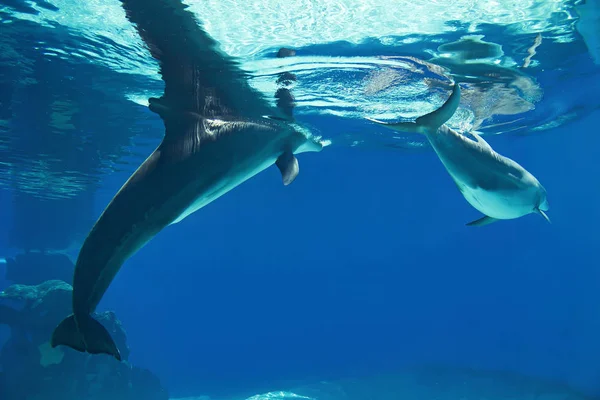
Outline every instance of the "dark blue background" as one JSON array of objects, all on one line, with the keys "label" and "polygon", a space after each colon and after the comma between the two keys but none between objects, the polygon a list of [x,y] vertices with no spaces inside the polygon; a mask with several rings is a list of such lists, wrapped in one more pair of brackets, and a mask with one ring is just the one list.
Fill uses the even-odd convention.
[{"label": "dark blue background", "polygon": [[[125,326],[132,352],[130,360],[157,373],[173,395],[213,394],[278,388],[291,380],[309,380],[383,371],[412,363],[437,362],[510,370],[560,379],[592,393],[600,393],[600,275],[597,258],[600,193],[598,158],[600,112],[557,130],[524,137],[498,136],[487,140],[499,152],[517,160],[539,178],[549,192],[551,225],[535,214],[481,228],[468,228],[464,224],[480,216],[462,197],[433,152],[371,151],[330,147],[319,153],[300,154],[300,175],[292,185],[284,188],[277,168],[271,168],[180,223],[167,228],[126,263],[98,308],[115,310]],[[96,201],[97,216],[127,176],[123,174],[110,176]],[[2,227],[8,222],[8,194],[0,192]]]}]

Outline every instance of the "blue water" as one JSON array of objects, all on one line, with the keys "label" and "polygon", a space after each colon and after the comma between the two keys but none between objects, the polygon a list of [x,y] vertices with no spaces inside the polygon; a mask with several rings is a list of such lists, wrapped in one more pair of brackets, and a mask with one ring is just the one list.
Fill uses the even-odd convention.
[{"label": "blue water", "polygon": [[[600,323],[598,304],[600,274],[594,261],[599,242],[593,226],[600,216],[594,205],[600,198],[600,186],[594,182],[595,159],[600,139],[592,130],[600,117],[597,113],[564,130],[533,137],[506,140],[500,137],[489,143],[500,151],[509,152],[539,174],[552,198],[552,226],[533,215],[485,230],[467,229],[463,224],[478,216],[458,194],[433,153],[401,155],[391,152],[339,150],[304,157],[300,179],[288,188],[279,185],[278,171],[270,169],[177,226],[163,231],[153,244],[133,257],[115,281],[101,306],[118,311],[133,346],[131,361],[152,367],[170,387],[187,394],[197,387],[216,391],[248,386],[261,386],[278,379],[329,378],[386,370],[412,363],[441,361],[472,366],[505,369],[558,378],[597,392],[600,370],[598,366]],[[107,192],[98,203],[103,205],[111,195]]]},{"label": "blue water", "polygon": [[[600,272],[598,268],[600,183],[598,176],[600,66],[594,63],[581,36],[555,53],[540,46],[537,66],[528,76],[543,89],[543,97],[531,111],[488,120],[489,132],[484,137],[495,150],[515,160],[532,172],[548,190],[551,225],[535,214],[481,228],[464,226],[481,215],[464,200],[433,151],[418,137],[391,139],[385,130],[363,121],[370,112],[335,105],[320,107],[300,98],[297,119],[333,142],[320,153],[300,154],[300,175],[291,186],[282,186],[280,172],[273,166],[175,226],[170,226],[126,262],[98,307],[114,311],[126,330],[131,362],[154,372],[173,397],[208,395],[215,398],[238,398],[322,381],[381,374],[416,365],[429,364],[488,371],[507,371],[563,383],[590,396],[600,397]],[[3,174],[0,192],[0,256],[10,257],[25,250],[18,243],[44,244],[75,258],[82,239],[115,193],[162,137],[163,126],[158,116],[124,97],[124,92],[161,91],[160,84],[142,76],[122,74],[103,66],[42,56],[31,44],[47,40],[47,47],[82,48],[85,41],[70,43],[74,33],[59,26],[52,29],[13,17],[10,32],[1,26],[2,43],[12,42],[21,60],[5,52],[0,73],[3,93],[11,92],[8,128],[0,123],[0,170]],[[339,42],[306,45],[301,56],[359,57],[424,55],[419,45],[387,47],[366,41],[360,47]],[[56,99],[68,99],[77,110],[70,120],[74,129],[52,124],[51,111]],[[322,82],[318,65],[297,89],[303,95]],[[5,19],[17,7],[37,2],[0,2],[0,11]],[[359,69],[339,73],[338,78],[352,83],[364,79]],[[492,127],[504,118],[519,128],[513,132]],[[490,27],[487,39],[501,41],[501,28]],[[0,290],[14,283],[4,279],[0,263]],[[439,37],[458,41],[464,31]],[[320,108],[339,111],[342,115],[317,112]],[[0,326],[1,340],[8,338],[8,330]],[[38,82],[24,85],[24,75]]]}]

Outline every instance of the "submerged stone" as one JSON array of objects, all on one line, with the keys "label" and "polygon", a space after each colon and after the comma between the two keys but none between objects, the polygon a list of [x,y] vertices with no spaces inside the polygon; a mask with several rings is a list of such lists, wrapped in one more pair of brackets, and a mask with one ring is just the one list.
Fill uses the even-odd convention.
[{"label": "submerged stone", "polygon": [[[149,371],[141,369],[126,362],[119,362],[109,356],[81,353],[63,346],[52,348],[49,341],[53,330],[62,319],[71,313],[72,287],[68,283],[58,280],[50,280],[37,285],[12,285],[0,293],[0,323],[11,326],[11,336],[0,352],[0,399],[5,400],[39,399],[50,400],[108,399],[115,400],[168,400],[168,394],[161,385],[159,379]],[[93,315],[110,333],[121,350],[123,359],[127,360],[129,353],[125,332],[121,323],[110,310]]]}]

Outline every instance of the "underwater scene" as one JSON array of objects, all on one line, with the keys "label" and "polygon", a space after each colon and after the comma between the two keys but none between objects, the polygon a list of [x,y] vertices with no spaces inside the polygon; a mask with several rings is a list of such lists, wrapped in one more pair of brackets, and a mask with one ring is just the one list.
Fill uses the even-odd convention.
[{"label": "underwater scene", "polygon": [[0,400],[600,400],[600,0],[0,0]]}]

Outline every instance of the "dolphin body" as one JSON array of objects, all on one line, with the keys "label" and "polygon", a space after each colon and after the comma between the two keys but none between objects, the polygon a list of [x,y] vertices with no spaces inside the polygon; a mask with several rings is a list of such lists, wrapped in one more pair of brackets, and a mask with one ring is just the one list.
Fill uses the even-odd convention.
[{"label": "dolphin body", "polygon": [[120,352],[107,330],[91,315],[124,262],[168,225],[175,223],[208,204],[273,164],[279,168],[285,185],[290,184],[299,173],[299,164],[294,154],[321,150],[324,144],[302,131],[288,114],[270,105],[247,83],[247,77],[232,59],[218,51],[216,42],[202,30],[191,12],[178,0],[121,0],[129,20],[136,25],[140,35],[159,64],[165,86],[162,98],[149,98],[149,108],[163,119],[166,134],[161,143],[124,184],[99,217],[80,249],[73,278],[73,314],[64,319],[53,331],[51,346],[65,345],[81,352],[111,355],[121,361]]},{"label": "dolphin body", "polygon": [[545,213],[549,208],[545,189],[535,177],[516,162],[495,152],[483,138],[474,132],[469,132],[473,140],[447,127],[444,123],[451,118],[457,109],[460,102],[460,86],[455,82],[452,94],[442,107],[431,113],[418,118],[414,122],[388,123],[369,118],[367,119],[395,130],[419,133],[425,135],[448,172],[467,201],[476,209],[483,213],[483,217],[467,224],[471,226],[483,226],[504,219],[515,219],[531,213],[537,213],[549,222],[549,218]]}]

